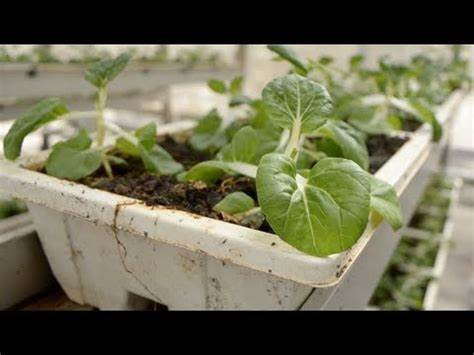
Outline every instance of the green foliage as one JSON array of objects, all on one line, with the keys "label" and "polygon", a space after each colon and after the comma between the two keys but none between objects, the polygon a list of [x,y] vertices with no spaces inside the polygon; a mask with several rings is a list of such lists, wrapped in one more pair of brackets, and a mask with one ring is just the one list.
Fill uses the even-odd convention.
[{"label": "green foliage", "polygon": [[[289,74],[273,80],[263,89],[262,100],[252,100],[249,105],[252,109],[247,122],[232,128],[231,140],[215,154],[217,159],[200,163],[191,168],[183,177],[184,181],[201,181],[210,185],[226,175],[245,175],[255,178],[259,206],[268,223],[279,236],[291,245],[304,252],[321,257],[344,251],[353,246],[365,230],[371,210],[386,218],[395,230],[402,225],[400,207],[394,188],[369,175],[366,171],[368,167],[368,155],[365,143],[365,135],[347,123],[329,118],[332,106],[332,99],[325,88],[311,80],[297,74]],[[203,134],[208,134],[207,140],[222,129],[220,120],[210,116],[202,120],[190,142]],[[247,200],[246,209],[254,208],[249,199],[240,196],[240,200],[232,196],[228,199],[239,206],[241,199]],[[305,137],[317,137],[316,146]],[[333,154],[344,158],[325,158]],[[328,148],[320,151],[321,143]]]},{"label": "green foliage", "polygon": [[259,157],[257,155],[259,140],[256,130],[249,126],[245,126],[237,131],[233,136],[232,140],[229,144],[222,148],[218,155],[223,161],[234,162],[242,162],[252,164],[257,164]]},{"label": "green foliage", "polygon": [[112,80],[116,78],[119,73],[126,67],[130,59],[130,54],[124,53],[114,59],[104,60],[92,63],[87,70],[85,74],[85,79],[93,85],[99,88],[103,88],[107,86]]},{"label": "green foliage", "polygon": [[196,128],[192,137],[188,142],[195,150],[202,151],[209,150],[213,152],[219,149],[227,143],[227,138],[223,129],[222,124],[222,119],[218,113],[216,109],[212,109],[209,113],[200,120]]},{"label": "green foliage", "polygon": [[156,123],[150,123],[138,129],[134,134],[137,139],[135,143],[123,137],[119,137],[116,142],[116,147],[126,154],[137,157],[141,157],[143,163],[147,171],[163,174],[173,175],[183,171],[183,165],[177,162],[173,158],[167,151],[157,144],[156,140],[157,132],[156,132]]},{"label": "green foliage", "polygon": [[311,169],[308,179],[298,176],[295,163],[289,158],[281,154],[269,154],[264,156],[258,168],[256,180],[259,204],[269,223],[277,234],[289,244],[306,253],[317,256],[325,256],[343,251],[351,247],[361,235],[367,224],[370,206],[369,183],[368,175],[356,164],[348,160],[337,158],[327,158],[322,160]]},{"label": "green foliage", "polygon": [[431,109],[420,100],[413,97],[410,101],[411,106],[417,113],[416,117],[417,117],[423,121],[428,123],[432,126],[433,134],[433,141],[440,141],[442,134],[442,127],[439,123]]},{"label": "green foliage", "polygon": [[27,211],[27,209],[25,203],[17,199],[11,198],[7,196],[0,195],[0,220],[11,217],[15,215],[23,213]]},{"label": "green foliage", "polygon": [[266,108],[268,114],[271,118],[273,123],[283,128],[291,129],[295,126],[300,128],[301,133],[309,133],[322,123],[323,117],[328,115],[331,111],[332,107],[332,101],[330,96],[326,89],[321,85],[296,74],[291,74],[273,80],[264,88],[262,95]]},{"label": "green foliage", "polygon": [[[111,170],[110,166],[127,165],[127,159],[114,155],[118,150],[122,155],[141,159],[145,169],[156,174],[175,175],[179,182],[227,183],[226,177],[243,175],[255,180],[257,203],[242,191],[233,192],[213,206],[225,220],[258,228],[265,219],[274,231],[284,240],[297,249],[314,256],[323,257],[350,249],[366,229],[370,213],[384,217],[395,230],[403,224],[399,201],[393,187],[368,174],[369,160],[365,139],[372,134],[389,134],[404,127],[403,121],[416,119],[433,125],[433,140],[441,138],[441,127],[433,114],[435,105],[441,103],[453,89],[461,87],[468,81],[463,75],[467,67],[456,48],[450,61],[439,61],[421,56],[401,65],[382,57],[376,70],[364,68],[364,58],[359,55],[350,58],[346,69],[339,68],[331,56],[303,61],[288,47],[273,45],[268,48],[293,66],[290,74],[271,80],[264,89],[260,98],[251,98],[243,93],[243,76],[227,81],[211,79],[208,83],[211,90],[229,97],[229,107],[240,107],[232,112],[244,116],[226,125],[215,108],[201,119],[186,144],[200,155],[209,157],[187,170],[156,142],[156,126],[151,123],[130,134],[105,122],[103,116],[106,100],[106,86],[123,70],[129,59],[125,56],[95,62],[87,70],[86,79],[98,88],[97,102],[98,126],[103,133],[108,129],[119,135],[114,147],[103,147],[99,138],[95,147],[86,131],[54,146],[47,162],[46,170],[50,175],[75,180],[89,175],[101,167]],[[67,113],[67,109],[54,101],[33,110],[18,120],[4,142],[5,154],[10,160],[19,156],[24,137],[39,127]],[[427,194],[425,198],[426,204],[436,204],[441,210],[447,207],[441,198]],[[419,224],[435,230],[434,222],[418,220]]]},{"label": "green foliage", "polygon": [[445,223],[445,215],[435,216],[423,213],[423,207],[427,205],[431,207],[442,206],[446,214],[450,200],[443,192],[444,188],[439,185],[442,180],[443,186],[450,185],[449,181],[441,176],[433,175],[428,185],[410,223],[410,227],[421,229],[428,232],[427,237],[422,239],[408,236],[403,236],[386,269],[371,299],[371,304],[386,310],[422,310],[424,299],[428,284],[433,278],[433,270],[442,240],[436,234],[443,230]]},{"label": "green foliage", "polygon": [[242,76],[238,76],[231,80],[229,87],[229,92],[233,95],[237,95],[241,94],[242,90],[243,83],[244,77]]},{"label": "green foliage", "polygon": [[[358,129],[370,134],[388,134],[395,130],[399,130],[403,128],[402,120],[414,118],[423,122],[427,122],[433,127],[433,141],[440,140],[442,130],[433,113],[433,106],[441,104],[453,90],[464,87],[471,87],[472,81],[467,60],[461,58],[460,51],[462,47],[452,47],[452,57],[448,59],[444,57],[432,58],[426,55],[420,55],[413,57],[409,63],[397,63],[386,57],[380,58],[376,69],[370,69],[364,68],[364,56],[356,55],[350,58],[346,70],[336,67],[331,57],[321,57],[317,60],[310,59],[307,65],[303,64],[291,49],[283,46],[269,46],[270,50],[279,54],[279,58],[287,61],[292,65],[293,71],[316,81],[323,83],[329,90],[333,98],[333,117],[345,120]],[[381,95],[382,100],[373,108],[367,109],[362,98],[375,94]],[[398,100],[402,105],[393,105],[392,99]]]},{"label": "green foliage", "polygon": [[267,48],[278,55],[282,59],[287,61],[292,64],[294,69],[295,73],[303,75],[307,74],[308,70],[306,66],[297,56],[295,52],[288,47],[281,45],[268,45]]},{"label": "green foliage", "polygon": [[355,161],[363,170],[368,170],[369,164],[369,158],[367,149],[364,138],[352,127],[342,121],[328,120],[325,124],[318,128],[316,132],[334,141],[339,147],[343,157]]},{"label": "green foliage", "polygon": [[184,181],[201,181],[207,184],[212,184],[220,178],[225,174],[232,175],[233,172],[228,166],[225,162],[219,161],[206,161],[197,164],[188,171],[186,173],[184,176]]},{"label": "green foliage", "polygon": [[86,130],[82,129],[77,135],[63,142],[60,142],[54,145],[52,151],[47,160],[46,167],[46,172],[50,175],[60,178],[74,180],[78,180],[91,174],[101,167],[101,160],[102,156],[100,151],[96,149],[90,149],[92,142]]},{"label": "green foliage", "polygon": [[401,206],[396,193],[392,186],[370,175],[370,205],[373,211],[374,211],[387,220],[393,229],[396,230],[402,227],[403,221],[403,217],[401,211]]},{"label": "green foliage", "polygon": [[255,202],[251,197],[244,193],[239,191],[240,192],[235,192],[228,195],[213,207],[213,209],[219,212],[222,212],[233,215],[244,213],[250,210],[255,207]]},{"label": "green foliage", "polygon": [[24,139],[28,134],[33,132],[50,122],[58,119],[69,112],[63,103],[57,98],[52,98],[50,99],[46,99],[40,102],[16,120],[9,130],[3,141],[4,150],[4,154],[7,159],[12,160],[16,159],[21,154],[21,147]]},{"label": "green foliage", "polygon": [[227,92],[227,88],[225,83],[223,81],[214,79],[210,79],[207,83],[210,89],[215,92],[218,93],[223,94]]}]

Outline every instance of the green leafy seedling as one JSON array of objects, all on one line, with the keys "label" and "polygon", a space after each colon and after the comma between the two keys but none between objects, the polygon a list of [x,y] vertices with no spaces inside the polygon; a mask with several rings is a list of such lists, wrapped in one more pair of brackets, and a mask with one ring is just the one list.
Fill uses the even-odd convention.
[{"label": "green leafy seedling", "polygon": [[[122,152],[141,157],[145,169],[151,172],[161,174],[177,174],[183,170],[182,165],[174,160],[171,155],[156,143],[156,125],[152,123],[143,127],[131,134],[111,123],[105,123],[104,114],[107,97],[107,87],[125,68],[131,57],[127,54],[123,54],[114,59],[108,59],[95,62],[90,65],[85,74],[85,79],[97,89],[96,98],[96,116],[97,130],[95,143],[90,137],[87,131],[83,129],[75,136],[63,142],[60,142],[53,146],[46,163],[46,171],[49,175],[70,180],[79,180],[90,175],[103,166],[109,177],[113,177],[111,162],[114,166],[126,164],[125,160],[110,154],[114,147],[104,147],[106,132],[110,131],[118,135],[116,146]],[[50,98],[40,102],[14,122],[4,140],[4,154],[7,159],[14,160],[20,156],[22,143],[26,136],[49,123],[59,119],[65,119],[81,112],[70,112],[60,100],[55,98]]]}]

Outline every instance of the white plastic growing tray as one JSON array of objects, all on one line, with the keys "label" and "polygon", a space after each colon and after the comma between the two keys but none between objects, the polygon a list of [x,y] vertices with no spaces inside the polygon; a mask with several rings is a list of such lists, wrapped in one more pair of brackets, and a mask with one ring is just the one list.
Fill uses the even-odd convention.
[{"label": "white plastic growing tray", "polygon": [[[325,258],[318,258],[303,254],[282,241],[275,235],[180,211],[159,207],[149,207],[136,200],[52,177],[4,161],[0,163],[0,187],[14,195],[27,201],[45,251],[55,276],[71,299],[82,304],[86,303],[102,309],[138,309],[144,307],[149,300],[165,305],[170,309],[307,309],[364,308],[397,240],[385,222],[379,229],[373,220],[355,246],[348,251]],[[423,184],[425,180],[419,173],[434,152],[429,127],[423,127],[376,173],[377,177],[395,186],[404,207],[404,213],[411,213],[411,184]],[[439,109],[438,116],[443,123],[447,122],[463,93],[456,93]],[[187,121],[160,127],[160,134],[175,133],[192,128],[196,123]],[[44,160],[44,154],[21,161],[24,166],[33,167]]]},{"label": "white plastic growing tray", "polygon": [[38,239],[29,213],[23,213],[0,221],[0,310],[7,309],[40,292],[50,286],[54,280]]}]

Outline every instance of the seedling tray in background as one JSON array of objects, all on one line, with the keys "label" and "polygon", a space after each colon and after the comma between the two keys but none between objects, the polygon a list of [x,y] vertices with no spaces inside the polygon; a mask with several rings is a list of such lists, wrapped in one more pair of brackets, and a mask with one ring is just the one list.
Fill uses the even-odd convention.
[{"label": "seedling tray in background", "polygon": [[[382,309],[400,309],[429,310],[433,309],[439,287],[439,279],[444,270],[451,243],[453,224],[453,212],[458,201],[462,180],[458,179],[452,181],[451,186],[444,186],[428,187],[424,194],[424,198],[418,206],[409,227],[405,229],[403,237],[372,299],[371,310]],[[397,300],[403,303],[403,287],[409,287],[408,281],[415,283],[410,293],[421,301],[418,305],[414,299],[411,305],[404,308],[403,304],[397,304]],[[429,223],[441,219],[442,224],[439,229],[435,228],[421,229],[418,225],[425,225],[429,227],[437,227],[435,223]],[[419,247],[424,248],[425,253],[435,253],[431,258],[427,255],[416,255],[416,250],[420,251]],[[426,202],[434,202],[437,196],[433,196],[433,191],[437,193],[438,205],[433,205]],[[397,262],[396,258],[405,259],[404,263]],[[422,292],[421,296],[416,296],[416,292]],[[410,304],[409,300],[405,300],[406,305]],[[382,300],[385,297],[393,300]],[[407,276],[411,271],[412,277]],[[419,243],[433,243],[423,245]]]}]

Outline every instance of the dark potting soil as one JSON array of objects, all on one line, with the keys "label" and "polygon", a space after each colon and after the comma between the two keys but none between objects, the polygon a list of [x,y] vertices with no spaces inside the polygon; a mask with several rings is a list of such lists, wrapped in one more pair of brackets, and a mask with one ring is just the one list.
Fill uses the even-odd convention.
[{"label": "dark potting soil", "polygon": [[[220,213],[213,210],[214,206],[226,196],[233,192],[240,191],[247,194],[257,201],[256,188],[253,180],[247,177],[239,177],[225,176],[209,187],[199,182],[180,182],[173,176],[158,176],[148,172],[144,169],[140,159],[127,157],[128,166],[114,166],[114,178],[108,178],[105,172],[102,168],[90,176],[81,180],[80,182],[91,187],[107,191],[121,195],[142,200],[146,205],[153,206],[159,205],[193,213],[203,216],[233,222]],[[159,144],[187,169],[202,161],[212,159],[208,154],[195,151],[185,143],[176,142],[170,135],[159,140]],[[273,232],[265,220],[259,229],[268,232]]]},{"label": "dark potting soil", "polygon": [[400,148],[409,138],[394,137],[390,137],[385,135],[373,135],[369,136],[366,142],[369,154],[369,170],[372,174],[379,170],[381,166],[387,162]]},{"label": "dark potting soil", "polygon": [[[136,164],[129,164],[128,169],[114,170],[114,178],[108,178],[102,169],[92,176],[85,178],[81,182],[89,186],[121,195],[142,200],[146,205],[153,206],[158,205],[193,213],[203,216],[233,222],[220,213],[213,210],[214,206],[231,192],[242,191],[257,200],[255,185],[251,178],[245,177],[235,177],[227,176],[210,186],[197,182],[178,182],[174,176],[158,176],[148,172],[140,167],[141,163],[137,160]],[[264,223],[259,229],[268,232],[272,232],[268,224]]]},{"label": "dark potting soil", "polygon": [[402,125],[401,130],[411,132],[413,132],[420,128],[423,123],[417,120],[409,118],[406,118],[402,120]]},{"label": "dark potting soil", "polygon": [[[90,176],[81,180],[80,182],[91,187],[115,193],[120,195],[138,199],[150,206],[158,205],[193,213],[203,216],[233,222],[224,215],[213,210],[213,207],[227,195],[233,192],[241,191],[247,194],[257,201],[256,188],[253,180],[247,177],[239,177],[225,176],[209,187],[200,182],[180,182],[173,176],[160,176],[147,172],[138,158],[124,157],[128,161],[128,166],[114,166],[114,177],[109,179],[102,168]],[[370,171],[374,172],[392,156],[407,139],[388,137],[381,135],[369,137],[368,143],[370,157]],[[159,139],[159,144],[187,169],[202,161],[212,159],[208,154],[195,151],[184,142],[177,141],[168,135]],[[258,230],[273,232],[265,220]]]},{"label": "dark potting soil", "polygon": [[188,169],[200,162],[212,159],[212,157],[210,154],[203,152],[199,152],[190,147],[189,145],[183,142],[179,142],[170,136],[166,135],[166,136],[158,138],[158,142],[175,160],[179,162],[187,169]]}]

